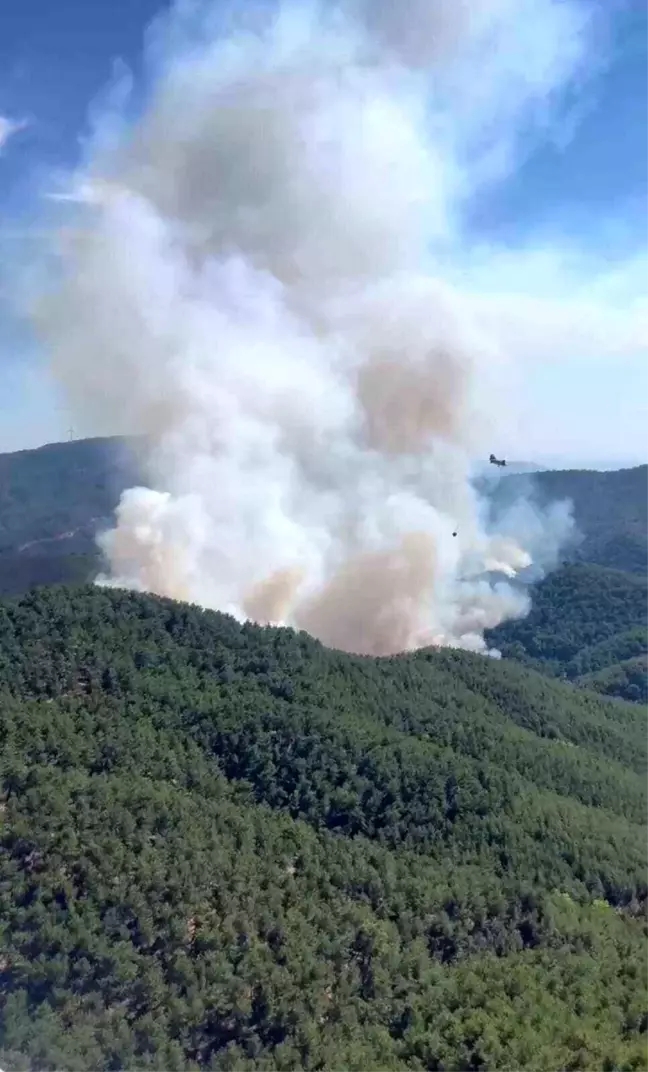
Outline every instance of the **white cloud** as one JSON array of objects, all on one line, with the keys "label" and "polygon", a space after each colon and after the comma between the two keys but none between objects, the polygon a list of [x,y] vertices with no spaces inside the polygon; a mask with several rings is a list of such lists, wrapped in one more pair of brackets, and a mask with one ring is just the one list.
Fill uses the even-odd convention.
[{"label": "white cloud", "polygon": [[[456,256],[448,272],[462,289],[480,327],[497,343],[501,359],[492,363],[488,390],[500,399],[498,424],[492,428],[499,449],[513,457],[532,458],[550,455],[594,460],[643,458],[648,454],[646,423],[648,396],[648,303],[645,282],[648,277],[648,257],[644,250],[612,264],[604,254],[541,240],[517,249],[489,245]],[[605,251],[604,228],[598,244],[593,230],[588,237],[590,246]]]},{"label": "white cloud", "polygon": [[0,115],[0,153],[2,152],[11,138],[17,133],[28,125],[27,120],[13,120],[6,116]]},{"label": "white cloud", "polygon": [[480,320],[497,335],[508,352],[527,363],[533,361],[552,363],[570,360],[610,359],[628,357],[643,361],[648,345],[648,328],[645,280],[648,276],[648,257],[642,255],[608,268],[575,257],[572,251],[545,248],[514,251],[490,251],[487,272],[478,271],[474,280],[468,278]]}]

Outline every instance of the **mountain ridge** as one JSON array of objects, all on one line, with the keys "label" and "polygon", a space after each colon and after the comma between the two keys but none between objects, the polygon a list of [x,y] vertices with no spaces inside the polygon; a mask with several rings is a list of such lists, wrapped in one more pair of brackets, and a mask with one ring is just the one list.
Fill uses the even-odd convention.
[{"label": "mountain ridge", "polygon": [[[109,523],[124,488],[143,482],[133,447],[144,438],[98,437],[53,444],[0,455],[0,553],[56,539],[63,544],[80,535],[80,544],[70,544],[72,550],[87,553],[95,549],[91,542],[97,527]],[[543,501],[570,498],[574,501],[578,523],[590,534],[590,529],[614,522],[631,525],[635,536],[648,517],[648,465],[613,471],[579,470],[541,470],[530,473],[506,473],[479,483],[497,501],[497,492],[510,492],[508,498],[530,491]],[[609,499],[612,488],[621,512],[615,520],[600,508],[601,499]],[[629,516],[628,502],[634,502],[638,511],[635,516]],[[34,513],[25,517],[25,504],[30,504]],[[38,496],[44,499],[43,509],[38,509]]]},{"label": "mountain ridge", "polygon": [[[578,674],[552,642],[560,636],[564,642],[567,617],[572,631],[571,647],[589,647],[592,621],[615,623],[618,634],[646,625],[646,614],[636,607],[642,596],[627,577],[645,578],[648,559],[648,467],[615,472],[547,471],[531,474],[491,473],[479,483],[496,512],[521,494],[540,505],[558,499],[571,499],[582,540],[566,557],[570,565],[558,569],[532,588],[532,615],[518,622],[507,622],[488,634],[489,641],[505,653],[547,673],[576,681]],[[130,441],[113,437],[56,444],[0,457],[0,595],[20,594],[35,585],[89,582],[104,565],[96,541],[97,532],[109,527],[122,489],[142,482]],[[643,703],[648,697],[648,678],[639,662],[616,668],[609,662],[606,675],[581,684]],[[635,647],[616,662],[644,655],[647,649],[645,642],[639,651]],[[618,572],[598,575],[595,568]],[[544,648],[539,651],[540,633],[545,637]],[[623,595],[627,597],[627,613],[623,612]],[[612,633],[608,628],[604,636],[611,641]],[[626,651],[620,638],[619,651]]]}]

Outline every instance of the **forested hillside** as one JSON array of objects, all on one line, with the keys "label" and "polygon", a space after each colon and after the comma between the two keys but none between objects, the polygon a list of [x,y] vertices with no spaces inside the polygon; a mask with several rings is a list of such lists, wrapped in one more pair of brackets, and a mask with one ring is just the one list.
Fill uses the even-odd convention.
[{"label": "forested hillside", "polygon": [[577,560],[613,569],[645,574],[648,566],[648,466],[644,465],[628,469],[611,471],[569,470],[557,470],[538,472],[531,476],[512,474],[501,481],[493,490],[493,495],[512,499],[521,494],[530,494],[540,504],[568,499],[573,503],[574,515],[582,541],[575,551]]},{"label": "forested hillside", "polygon": [[98,571],[99,558],[96,543],[96,533],[109,525],[123,489],[138,481],[137,470],[126,442],[118,439],[92,439],[49,445],[36,449],[0,455],[0,594],[18,594],[40,584],[87,582]]},{"label": "forested hillside", "polygon": [[583,564],[573,564],[553,573],[534,587],[532,610],[526,618],[502,624],[487,634],[489,642],[499,648],[506,657],[516,659],[543,672],[562,677],[602,693],[644,703],[648,702],[648,675],[646,671],[648,590],[645,576]]},{"label": "forested hillside", "polygon": [[648,466],[612,472],[567,471],[540,472],[531,476],[511,474],[493,489],[494,502],[512,501],[518,493],[530,494],[538,504],[564,499],[572,500],[580,542],[569,555],[573,561],[552,573],[533,588],[531,613],[523,620],[506,622],[488,633],[489,642],[499,648],[506,657],[516,659],[549,675],[562,677],[590,690],[644,704],[648,703],[648,596],[646,585],[648,562]]},{"label": "forested hillside", "polygon": [[600,699],[511,663],[447,650],[379,660],[330,652],[304,634],[240,624],[225,616],[145,596],[91,588],[57,588],[0,604],[2,783],[0,1064],[3,1068],[426,1069],[646,1069],[646,743],[644,711],[637,705]]}]

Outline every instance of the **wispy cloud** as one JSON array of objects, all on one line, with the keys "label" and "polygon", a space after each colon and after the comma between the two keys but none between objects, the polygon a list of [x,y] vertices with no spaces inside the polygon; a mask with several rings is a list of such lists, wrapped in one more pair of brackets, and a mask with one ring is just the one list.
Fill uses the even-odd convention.
[{"label": "wispy cloud", "polygon": [[29,124],[27,120],[15,120],[6,116],[0,115],[0,153],[2,153],[10,139],[18,132],[26,128]]}]

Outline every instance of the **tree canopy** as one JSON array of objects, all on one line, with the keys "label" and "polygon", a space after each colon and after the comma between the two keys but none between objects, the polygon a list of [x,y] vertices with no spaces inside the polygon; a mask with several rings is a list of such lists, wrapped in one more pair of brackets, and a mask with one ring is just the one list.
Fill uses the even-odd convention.
[{"label": "tree canopy", "polygon": [[642,1069],[646,1067],[646,724],[642,707],[600,697],[514,664],[447,650],[376,660],[331,652],[303,633],[240,624],[226,616],[159,599],[106,589],[41,589],[0,605],[1,849],[0,1067],[8,1068],[331,1069]]}]

